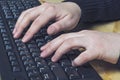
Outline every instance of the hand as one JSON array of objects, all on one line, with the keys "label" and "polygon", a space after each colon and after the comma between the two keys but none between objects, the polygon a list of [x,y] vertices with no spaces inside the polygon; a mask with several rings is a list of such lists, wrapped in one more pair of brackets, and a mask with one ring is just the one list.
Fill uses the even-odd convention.
[{"label": "hand", "polygon": [[120,40],[120,34],[114,33],[110,33],[100,32],[94,31],[84,30],[79,32],[73,33],[64,34],[56,38],[49,42],[45,45],[42,47],[41,48],[42,51],[41,56],[42,57],[44,58],[50,55],[55,51],[55,53],[52,58],[52,61],[55,62],[60,59],[61,56],[70,50],[73,49],[85,48],[85,51],[83,52],[77,57],[73,60],[72,65],[75,66],[81,65],[85,63],[94,59],[104,60],[105,61],[115,64],[117,61],[119,57],[120,53],[120,44],[119,46]]},{"label": "hand", "polygon": [[54,19],[56,22],[52,24],[48,27],[47,32],[49,34],[55,34],[61,31],[68,30],[70,30],[74,28],[78,23],[80,18],[81,12],[80,7],[76,4],[72,2],[66,2],[62,3],[45,3],[40,6],[29,9],[23,12],[22,13],[19,18],[17,22],[13,31],[13,35],[15,39],[16,38],[20,37],[21,34],[24,29],[29,25],[32,20],[33,22],[32,24],[24,36],[22,40],[24,42],[26,42],[32,38],[34,34],[38,32],[39,28],[40,29],[48,23],[49,21]]}]

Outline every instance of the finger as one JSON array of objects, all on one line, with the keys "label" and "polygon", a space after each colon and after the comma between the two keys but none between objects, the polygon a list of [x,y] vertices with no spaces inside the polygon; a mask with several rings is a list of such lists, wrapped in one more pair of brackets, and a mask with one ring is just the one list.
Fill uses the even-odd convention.
[{"label": "finger", "polygon": [[[36,32],[38,32],[38,30],[44,26],[46,25],[44,24],[46,24],[57,15],[53,14],[55,13],[51,13],[55,10],[51,9],[51,7],[49,8],[44,12],[46,13],[42,13],[32,24],[29,29],[26,33],[22,40],[24,42],[26,42],[31,39]],[[48,15],[48,13],[49,13],[49,14]]]},{"label": "finger", "polygon": [[[42,48],[42,52],[40,56],[42,57],[46,57],[50,55],[59,47],[62,42],[62,40],[60,40],[54,39],[54,40],[48,43],[44,46]],[[56,41],[58,42],[53,42]]]},{"label": "finger", "polygon": [[55,62],[60,59],[61,56],[66,53],[72,49],[79,49],[80,48],[79,41],[77,39],[79,38],[68,38],[70,39],[66,39],[60,46],[57,50],[52,58],[52,61]]},{"label": "finger", "polygon": [[[83,35],[78,34],[78,32],[75,33],[63,34],[56,38],[52,40],[53,43],[59,41],[57,40],[62,40],[60,39],[64,40],[69,38],[78,37],[82,37]],[[41,47],[41,49],[42,51],[48,47],[50,43],[49,41],[48,43]]]},{"label": "finger", "polygon": [[87,51],[82,52],[78,57],[73,60],[72,65],[75,66],[79,66],[92,60],[97,58],[97,56],[95,52],[90,50],[85,50]]},{"label": "finger", "polygon": [[20,25],[23,20],[23,19],[25,16],[26,15],[31,12],[35,10],[37,8],[35,7],[33,8],[32,8],[22,12],[22,13],[19,17],[16,23],[15,27],[13,31],[13,35],[16,31],[16,28]]},{"label": "finger", "polygon": [[15,29],[13,31],[14,37],[17,38],[21,35],[22,31],[29,25],[31,21],[35,20],[45,9],[46,7],[42,5],[43,6],[40,6],[29,9],[28,10],[23,12],[19,18],[15,26]]},{"label": "finger", "polygon": [[[51,34],[55,34],[61,31],[68,30],[69,25],[70,26],[74,26],[70,23],[72,23],[72,21],[69,16],[70,15],[64,15],[66,16],[62,17],[62,19],[57,21],[57,22],[54,23],[49,26],[47,30],[47,33],[51,35]],[[66,23],[66,21],[67,21],[67,22]]]},{"label": "finger", "polygon": [[42,51],[46,49],[48,45],[49,47],[50,43],[49,41],[48,43],[44,45],[39,49]]},{"label": "finger", "polygon": [[[16,32],[13,32],[15,38],[18,38],[26,27],[29,25],[32,20],[34,20],[40,14],[37,12],[37,10],[34,10],[34,12],[27,12],[26,15],[24,15],[24,17],[20,19],[21,20],[22,19],[22,21],[21,22],[19,21],[17,23],[15,28]],[[34,14],[37,13],[37,14]],[[25,14],[25,13],[24,14]]]},{"label": "finger", "polygon": [[41,53],[41,57],[46,57],[52,54],[63,42],[65,40],[70,38],[79,36],[79,34],[75,33],[71,33],[67,34],[63,34],[60,36],[54,39],[50,42],[44,46],[42,48],[43,52]]}]

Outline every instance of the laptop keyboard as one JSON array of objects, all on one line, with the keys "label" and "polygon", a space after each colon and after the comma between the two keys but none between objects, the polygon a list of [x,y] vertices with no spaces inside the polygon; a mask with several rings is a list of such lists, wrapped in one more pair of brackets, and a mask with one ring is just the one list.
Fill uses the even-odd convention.
[{"label": "laptop keyboard", "polygon": [[71,62],[80,52],[76,50],[71,51],[69,52],[65,55],[56,63],[52,62],[50,57],[44,59],[40,57],[40,52],[41,54],[40,47],[56,37],[61,34],[53,35],[55,36],[50,36],[46,33],[46,29],[49,24],[51,24],[51,22],[50,22],[35,35],[34,36],[29,42],[25,43],[24,44],[21,40],[21,38],[17,39],[14,39],[12,33],[15,23],[22,11],[23,11],[32,7],[34,7],[40,5],[40,3],[36,0],[0,0],[0,75],[2,80],[101,80],[101,79],[94,69],[93,69],[89,63],[87,63],[79,67],[72,67]]}]

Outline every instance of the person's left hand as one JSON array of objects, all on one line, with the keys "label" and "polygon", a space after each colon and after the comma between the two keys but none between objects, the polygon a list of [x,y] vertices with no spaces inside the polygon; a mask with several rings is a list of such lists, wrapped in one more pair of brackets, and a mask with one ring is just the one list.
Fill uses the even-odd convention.
[{"label": "person's left hand", "polygon": [[46,57],[50,55],[55,51],[55,53],[52,58],[52,61],[55,62],[59,60],[61,56],[72,49],[74,49],[85,48],[85,52],[84,50],[78,57],[73,60],[72,65],[75,66],[81,65],[85,63],[94,59],[98,59],[102,60],[115,64],[117,62],[120,52],[119,53],[120,49],[120,44],[119,46],[120,40],[120,35],[116,33],[109,33],[94,31],[85,30],[78,32],[74,33],[62,34],[62,35],[47,43],[45,46],[41,47],[42,53],[41,52],[41,57],[45,58]]},{"label": "person's left hand", "polygon": [[60,3],[45,3],[39,6],[31,8],[22,12],[16,23],[15,27],[13,31],[13,37],[15,38],[19,38],[24,30],[26,28],[27,28],[30,23],[31,23],[30,27],[28,29],[22,39],[23,42],[27,42],[28,41],[43,27],[52,20],[56,21],[54,22],[48,26],[47,31],[48,34],[51,35],[58,33],[58,32],[71,30],[76,27],[76,26],[78,23],[81,16],[81,9],[76,3],[72,2],[62,2]]}]

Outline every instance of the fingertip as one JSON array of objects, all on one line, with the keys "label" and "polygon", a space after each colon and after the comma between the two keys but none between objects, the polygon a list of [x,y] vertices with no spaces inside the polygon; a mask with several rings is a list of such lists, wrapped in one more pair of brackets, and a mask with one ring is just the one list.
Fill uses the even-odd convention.
[{"label": "fingertip", "polygon": [[47,30],[47,33],[50,35],[52,35],[56,33],[56,28],[55,30],[54,26],[49,26]]},{"label": "fingertip", "polygon": [[23,38],[22,37],[22,42],[24,42],[24,43],[28,41],[30,37],[29,35],[25,34]]},{"label": "fingertip", "polygon": [[57,62],[57,58],[53,56],[52,59],[51,57],[52,62]]},{"label": "fingertip", "polygon": [[76,66],[72,60],[72,66],[75,67]]},{"label": "fingertip", "polygon": [[74,67],[78,66],[78,63],[77,65],[75,61],[72,61],[72,66]]},{"label": "fingertip", "polygon": [[16,33],[16,29],[15,27],[12,33],[14,35]]},{"label": "fingertip", "polygon": [[42,51],[40,55],[40,57],[45,58],[46,54],[45,56],[45,51]]},{"label": "fingertip", "polygon": [[50,42],[46,43],[45,45],[41,46],[40,50],[42,51],[46,49],[48,47],[49,47]]},{"label": "fingertip", "polygon": [[42,46],[40,49],[42,52],[45,48],[45,46]]},{"label": "fingertip", "polygon": [[13,37],[16,38],[20,37],[18,36],[20,35],[16,32],[17,33],[14,33]]},{"label": "fingertip", "polygon": [[77,67],[75,66],[79,66],[83,64],[82,62],[77,60],[77,58],[72,61],[72,66]]},{"label": "fingertip", "polygon": [[22,41],[24,43],[28,42],[27,41],[26,38],[23,38]]},{"label": "fingertip", "polygon": [[41,47],[40,50],[43,51],[44,49],[45,48]]},{"label": "fingertip", "polygon": [[22,39],[22,42],[25,43],[28,41],[28,37],[24,36]]}]

